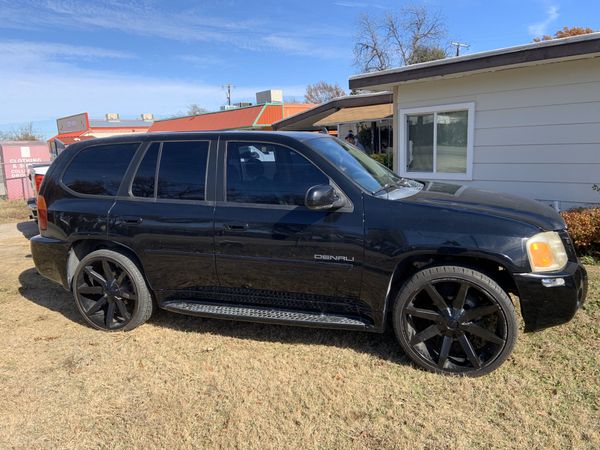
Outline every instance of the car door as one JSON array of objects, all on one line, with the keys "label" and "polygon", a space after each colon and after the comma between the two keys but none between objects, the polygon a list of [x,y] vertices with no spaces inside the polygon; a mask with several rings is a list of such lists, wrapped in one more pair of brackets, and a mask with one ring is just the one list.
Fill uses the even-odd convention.
[{"label": "car door", "polygon": [[214,175],[216,143],[209,139],[152,142],[148,144],[131,169],[130,182],[110,212],[109,236],[111,240],[119,242],[131,248],[140,258],[146,278],[160,299],[196,297],[217,283],[214,261],[214,234],[213,221],[214,203],[211,199]]},{"label": "car door", "polygon": [[346,303],[349,299],[359,299],[363,254],[363,235],[362,202],[351,202],[346,196],[347,206],[337,211],[319,211],[308,209],[304,204],[305,193],[311,186],[334,183],[327,175],[299,151],[288,146],[267,142],[229,140],[221,143],[219,151],[220,169],[225,175],[215,210],[215,238],[216,264],[220,285],[255,299],[267,297],[272,301],[301,307],[306,302]]}]

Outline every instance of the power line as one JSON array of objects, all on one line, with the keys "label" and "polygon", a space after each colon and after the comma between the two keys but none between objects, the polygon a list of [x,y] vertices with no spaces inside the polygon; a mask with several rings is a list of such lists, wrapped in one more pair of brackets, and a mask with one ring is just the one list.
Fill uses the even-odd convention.
[{"label": "power line", "polygon": [[457,57],[460,56],[460,47],[468,49],[470,46],[469,44],[465,43],[457,42],[457,41],[455,42],[451,42],[451,45],[456,47],[456,55]]}]

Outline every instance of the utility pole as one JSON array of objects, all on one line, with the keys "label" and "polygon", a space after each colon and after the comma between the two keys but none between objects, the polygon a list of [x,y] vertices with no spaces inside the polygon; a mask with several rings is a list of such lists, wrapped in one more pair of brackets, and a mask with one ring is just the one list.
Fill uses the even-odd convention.
[{"label": "utility pole", "polygon": [[230,107],[231,105],[231,90],[236,87],[229,83],[222,86],[222,87],[227,90],[227,103]]},{"label": "utility pole", "polygon": [[456,41],[457,42],[451,42],[451,45],[456,47],[456,55],[457,57],[460,56],[460,48],[469,48],[470,46],[469,44]]}]

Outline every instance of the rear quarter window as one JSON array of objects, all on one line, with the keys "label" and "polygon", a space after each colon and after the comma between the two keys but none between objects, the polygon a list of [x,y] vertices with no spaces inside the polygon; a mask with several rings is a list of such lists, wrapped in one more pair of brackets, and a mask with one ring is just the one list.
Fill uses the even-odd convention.
[{"label": "rear quarter window", "polygon": [[125,173],[140,143],[127,143],[125,144],[114,144],[96,145],[85,148],[74,157],[64,173],[62,179],[63,184],[75,192],[82,194],[93,195],[116,196]]}]

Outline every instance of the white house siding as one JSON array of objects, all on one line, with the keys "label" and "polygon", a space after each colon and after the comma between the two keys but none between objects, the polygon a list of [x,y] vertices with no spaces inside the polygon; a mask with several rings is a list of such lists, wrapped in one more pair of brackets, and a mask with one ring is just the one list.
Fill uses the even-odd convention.
[{"label": "white house siding", "polygon": [[[476,187],[523,195],[550,203],[557,201],[561,210],[583,204],[600,203],[600,194],[592,190],[592,185],[600,182],[600,57],[503,70],[490,73],[471,74],[463,77],[413,82],[400,85],[394,89],[395,111],[401,109],[471,102],[475,103],[475,124],[472,181],[465,182]],[[399,135],[396,121],[395,135]]]}]

